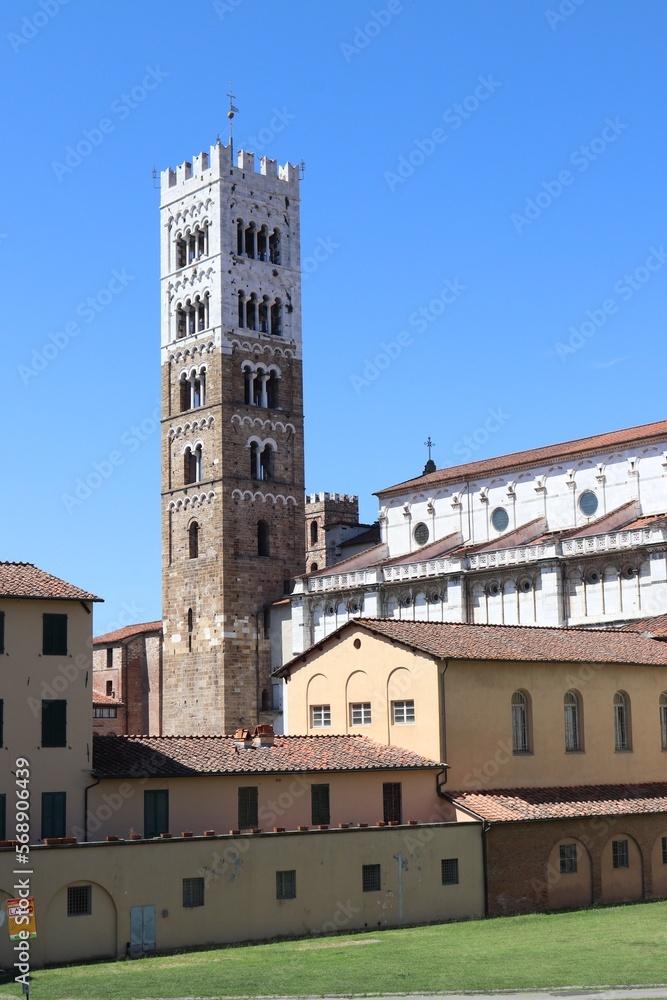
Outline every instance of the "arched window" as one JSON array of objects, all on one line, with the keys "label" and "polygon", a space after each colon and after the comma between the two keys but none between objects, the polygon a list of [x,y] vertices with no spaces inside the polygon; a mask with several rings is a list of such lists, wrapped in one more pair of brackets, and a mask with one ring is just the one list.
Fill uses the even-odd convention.
[{"label": "arched window", "polygon": [[259,478],[258,469],[259,463],[258,459],[259,457],[259,446],[256,442],[252,442],[250,446],[250,472],[251,478],[255,479]]},{"label": "arched window", "polygon": [[188,642],[189,652],[193,651],[192,650],[192,643],[193,621],[193,613],[192,608],[189,608],[187,613],[188,633]]},{"label": "arched window", "polygon": [[271,306],[270,315],[270,320],[271,326],[270,331],[273,336],[282,336],[282,303],[280,299],[277,299]]},{"label": "arched window", "polygon": [[273,471],[272,466],[273,463],[272,458],[273,450],[270,445],[265,445],[260,454],[259,459],[259,480],[267,481],[272,478]]},{"label": "arched window", "polygon": [[202,367],[202,369],[197,373],[193,371],[188,375],[184,373],[181,377],[180,382],[180,408],[181,412],[200,407],[205,405],[205,391],[206,369]]},{"label": "arched window", "polygon": [[316,545],[318,540],[318,525],[317,521],[313,520],[310,526],[310,545]]},{"label": "arched window", "polygon": [[184,484],[187,485],[202,481],[202,450],[201,445],[197,445],[194,449],[187,447],[184,453]]},{"label": "arched window", "polygon": [[245,328],[245,295],[243,291],[238,291],[238,324],[239,328]]},{"label": "arched window", "polygon": [[531,753],[530,742],[530,737],[529,700],[525,693],[521,691],[515,691],[512,697],[511,709],[512,715],[512,735],[513,753],[518,754],[527,753]]},{"label": "arched window", "polygon": [[310,568],[310,572],[316,572],[318,569],[318,564],[315,562],[311,564]]},{"label": "arched window", "polygon": [[246,317],[245,328],[246,328],[252,331],[257,331],[257,299],[254,293],[246,300],[245,306],[246,308]]},{"label": "arched window", "polygon": [[254,259],[256,256],[256,236],[257,232],[255,224],[251,223],[245,231],[245,253],[248,258]]},{"label": "arched window", "polygon": [[189,558],[194,559],[198,558],[199,548],[199,526],[196,521],[192,522],[188,530],[189,538]]},{"label": "arched window", "polygon": [[567,752],[572,752],[581,751],[582,747],[581,732],[580,705],[579,697],[575,691],[568,691],[564,697],[565,748]]},{"label": "arched window", "polygon": [[661,742],[661,750],[667,750],[667,693],[663,692],[660,696],[660,704],[659,708],[660,714]]},{"label": "arched window", "polygon": [[244,250],[244,228],[243,221],[239,218],[237,221],[237,254],[242,257]]},{"label": "arched window", "polygon": [[268,408],[276,409],[278,406],[278,377],[275,372],[271,372],[268,379],[266,387],[266,404]]},{"label": "arched window", "polygon": [[269,299],[265,295],[259,303],[258,310],[258,331],[264,333],[269,333],[268,323],[269,325]]},{"label": "arched window", "polygon": [[273,264],[281,264],[280,241],[280,231],[276,228],[269,236],[269,261]]},{"label": "arched window", "polygon": [[614,697],[615,751],[631,751],[630,704],[627,694],[619,691]]},{"label": "arched window", "polygon": [[257,531],[258,556],[268,557],[270,554],[270,541],[269,526],[267,522],[263,520],[258,520]]}]

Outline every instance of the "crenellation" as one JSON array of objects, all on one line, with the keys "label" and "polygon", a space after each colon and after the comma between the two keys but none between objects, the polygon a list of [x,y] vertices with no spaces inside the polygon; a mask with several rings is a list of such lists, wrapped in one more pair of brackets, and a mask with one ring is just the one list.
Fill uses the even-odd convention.
[{"label": "crenellation", "polygon": [[300,174],[298,166],[288,163],[279,166],[276,160],[265,156],[261,158],[256,170],[255,153],[244,150],[238,150],[235,164],[232,146],[218,142],[212,145],[208,153],[204,151],[194,155],[191,161],[185,161],[174,168],[168,168],[161,172],[161,190],[163,199],[169,196],[173,200],[173,188],[187,188],[180,194],[187,194],[204,184],[208,184],[223,179],[232,185],[241,181],[252,182],[254,188],[266,193],[278,194],[275,186],[277,181],[291,189],[289,197],[298,197]]}]

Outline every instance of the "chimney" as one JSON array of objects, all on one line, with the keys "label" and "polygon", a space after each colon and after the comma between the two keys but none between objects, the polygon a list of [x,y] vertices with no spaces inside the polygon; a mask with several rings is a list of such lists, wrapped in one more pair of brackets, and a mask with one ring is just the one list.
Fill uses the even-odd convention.
[{"label": "chimney", "polygon": [[236,730],[234,737],[234,746],[238,748],[250,748],[253,744],[253,737],[249,729],[240,728]]},{"label": "chimney", "polygon": [[252,746],[257,747],[274,747],[275,738],[272,725],[265,724],[255,726],[254,737],[252,741]]}]

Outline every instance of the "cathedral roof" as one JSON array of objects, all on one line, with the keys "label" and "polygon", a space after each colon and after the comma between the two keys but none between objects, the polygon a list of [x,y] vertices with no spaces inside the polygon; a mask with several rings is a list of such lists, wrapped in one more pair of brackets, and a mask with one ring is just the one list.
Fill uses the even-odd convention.
[{"label": "cathedral roof", "polygon": [[596,435],[554,445],[517,452],[506,455],[442,469],[389,487],[376,493],[378,497],[383,498],[409,491],[420,490],[467,480],[478,477],[507,472],[548,462],[563,461],[589,453],[593,454],[613,448],[667,438],[667,419],[613,432]]},{"label": "cathedral roof", "polygon": [[330,772],[350,772],[405,769],[440,770],[444,766],[403,748],[376,743],[361,735],[293,736],[275,735],[273,746],[252,747],[237,747],[233,736],[219,735],[185,736],[122,736],[93,734],[93,771],[97,777],[184,777],[200,775]]},{"label": "cathedral roof", "polygon": [[26,562],[0,562],[0,598],[54,599],[101,602],[103,599],[70,584]]},{"label": "cathedral roof", "polygon": [[127,639],[140,634],[154,632],[162,630],[162,620],[152,622],[129,625],[93,638],[93,646],[107,644],[105,645],[122,642]]},{"label": "cathedral roof", "polygon": [[375,618],[353,618],[274,672],[274,676],[285,676],[316,649],[321,650],[325,644],[338,639],[345,630],[361,629],[439,659],[499,661],[612,663],[667,666],[667,646],[651,638],[614,629],[596,629],[431,622]]},{"label": "cathedral roof", "polygon": [[492,822],[517,822],[581,818],[595,816],[628,815],[643,813],[667,813],[667,782],[651,783],[528,788],[453,792],[446,791],[447,796],[457,805],[463,806],[483,819]]}]

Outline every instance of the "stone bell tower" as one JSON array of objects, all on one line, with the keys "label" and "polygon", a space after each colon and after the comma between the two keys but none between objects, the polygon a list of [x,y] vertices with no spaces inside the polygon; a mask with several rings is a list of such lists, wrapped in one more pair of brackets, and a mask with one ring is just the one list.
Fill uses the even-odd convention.
[{"label": "stone bell tower", "polygon": [[263,157],[256,173],[253,154],[241,151],[233,163],[232,147],[219,143],[161,176],[162,519],[164,656],[162,730],[165,734],[233,732],[238,725],[255,723],[272,708],[269,669],[268,605],[289,592],[291,579],[304,571],[304,469],[299,202],[299,169]]}]

